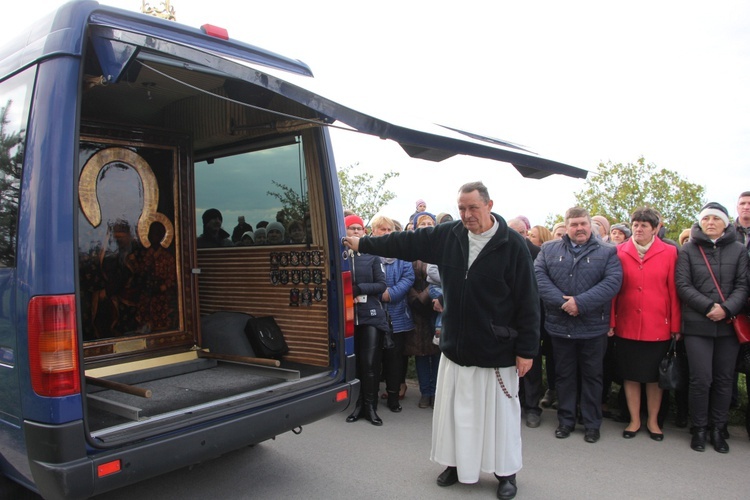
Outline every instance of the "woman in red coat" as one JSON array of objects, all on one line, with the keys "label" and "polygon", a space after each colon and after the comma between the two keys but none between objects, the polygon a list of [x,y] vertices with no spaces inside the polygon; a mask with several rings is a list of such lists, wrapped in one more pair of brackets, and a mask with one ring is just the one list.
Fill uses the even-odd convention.
[{"label": "woman in red coat", "polygon": [[664,437],[658,423],[658,415],[662,399],[662,391],[658,385],[658,364],[667,351],[672,337],[679,336],[681,321],[681,310],[675,284],[675,270],[677,259],[677,248],[663,242],[656,236],[659,226],[659,214],[651,208],[640,208],[631,215],[632,239],[618,246],[617,251],[623,267],[623,281],[620,291],[612,303],[611,328],[609,334],[617,336],[617,365],[624,380],[624,388],[631,421],[623,432],[623,438],[633,438],[640,429],[641,384],[645,384],[648,416],[647,429],[651,438],[660,442]]}]

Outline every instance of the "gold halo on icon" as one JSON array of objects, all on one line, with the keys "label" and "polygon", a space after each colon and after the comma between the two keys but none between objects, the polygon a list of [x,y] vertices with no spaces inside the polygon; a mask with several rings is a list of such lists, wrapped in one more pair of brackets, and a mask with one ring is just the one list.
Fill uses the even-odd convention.
[{"label": "gold halo on icon", "polygon": [[144,206],[139,219],[137,229],[138,239],[144,248],[149,248],[151,244],[148,238],[149,229],[152,222],[160,222],[165,228],[165,234],[160,243],[162,247],[166,248],[170,246],[174,237],[174,227],[171,221],[163,214],[156,212],[159,198],[158,184],[155,176],[149,164],[139,155],[130,149],[119,147],[112,147],[98,151],[87,161],[82,170],[79,179],[79,200],[82,212],[92,226],[97,228],[101,223],[101,210],[97,192],[97,181],[102,170],[108,165],[115,162],[124,164],[136,171],[140,178],[143,191]]}]

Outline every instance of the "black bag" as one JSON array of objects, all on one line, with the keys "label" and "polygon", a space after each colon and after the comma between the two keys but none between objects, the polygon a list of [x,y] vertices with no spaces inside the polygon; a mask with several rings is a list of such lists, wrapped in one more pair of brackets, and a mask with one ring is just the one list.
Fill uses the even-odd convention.
[{"label": "black bag", "polygon": [[265,317],[254,317],[249,319],[245,327],[245,332],[251,345],[257,357],[268,358],[279,358],[290,351],[285,341],[282,333],[274,318],[270,316]]},{"label": "black bag", "polygon": [[388,310],[387,303],[383,308],[385,312],[386,318],[388,325],[388,330],[384,332],[383,343],[383,349],[390,349],[395,348],[395,342],[393,338],[393,329],[392,320]]},{"label": "black bag", "polygon": [[659,379],[658,384],[661,389],[666,390],[685,390],[687,383],[687,367],[684,355],[676,351],[676,340],[673,338],[667,353],[661,361],[659,365]]}]

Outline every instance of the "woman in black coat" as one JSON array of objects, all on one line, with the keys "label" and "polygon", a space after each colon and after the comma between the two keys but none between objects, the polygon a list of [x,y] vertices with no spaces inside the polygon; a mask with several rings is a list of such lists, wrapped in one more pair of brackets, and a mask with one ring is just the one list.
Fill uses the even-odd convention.
[{"label": "woman in black coat", "polygon": [[[743,245],[737,241],[735,228],[730,222],[726,208],[717,203],[708,203],[699,214],[699,222],[692,226],[690,239],[679,254],[675,278],[678,294],[682,302],[683,332],[690,370],[689,393],[689,407],[693,430],[691,449],[704,452],[710,427],[710,440],[717,452],[727,453],[729,448],[725,440],[735,367],[739,344],[730,319],[742,311],[748,295],[748,255]],[[707,267],[706,258],[721,289],[721,295]]]},{"label": "woman in black coat", "polygon": [[[357,377],[361,383],[361,390],[353,412],[347,417],[346,422],[354,422],[363,417],[374,425],[379,426],[383,424],[382,419],[376,413],[378,398],[377,398],[381,366],[384,334],[389,329],[387,319],[379,297],[387,288],[385,271],[380,257],[354,252],[352,256],[352,270],[353,292],[355,304],[355,330],[354,339]],[[358,215],[350,215],[345,218],[347,236],[364,236],[364,223]]]}]

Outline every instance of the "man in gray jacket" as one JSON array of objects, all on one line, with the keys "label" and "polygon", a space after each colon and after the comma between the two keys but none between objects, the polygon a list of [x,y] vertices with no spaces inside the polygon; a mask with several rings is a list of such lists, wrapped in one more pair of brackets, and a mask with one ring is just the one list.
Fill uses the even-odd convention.
[{"label": "man in gray jacket", "polygon": [[603,242],[592,235],[591,218],[584,208],[572,207],[565,214],[566,235],[561,239],[546,243],[535,261],[535,270],[541,298],[545,306],[545,326],[551,338],[555,355],[556,385],[558,396],[558,426],[555,432],[556,438],[567,438],[575,428],[577,399],[577,374],[581,373],[580,407],[585,429],[584,439],[591,444],[599,441],[602,416],[601,403],[603,372],[603,361],[606,350],[612,300],[619,290],[622,282],[622,268],[614,245]]}]

